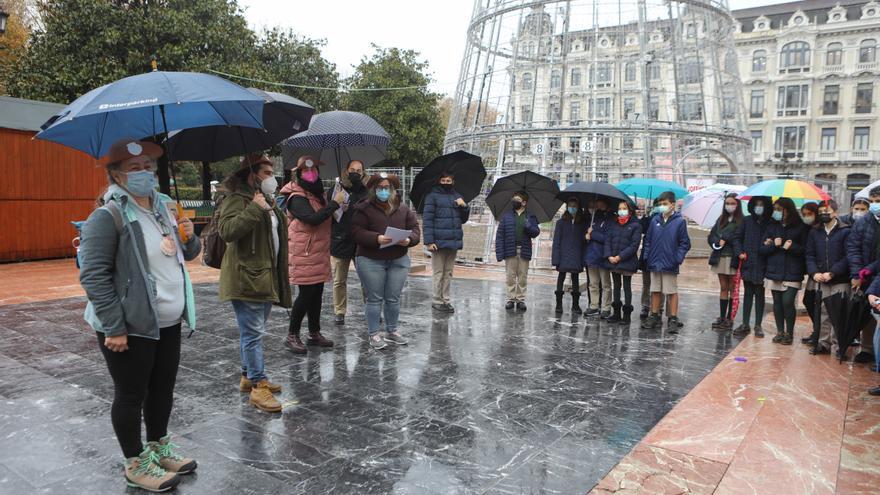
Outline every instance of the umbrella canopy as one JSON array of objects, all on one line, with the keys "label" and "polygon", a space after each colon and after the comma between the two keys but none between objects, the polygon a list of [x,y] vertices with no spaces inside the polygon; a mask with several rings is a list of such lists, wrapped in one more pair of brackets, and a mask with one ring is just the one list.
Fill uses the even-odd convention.
[{"label": "umbrella canopy", "polygon": [[826,192],[812,184],[802,181],[790,179],[775,179],[759,182],[747,188],[740,196],[742,200],[748,200],[755,196],[764,196],[771,197],[774,201],[779,198],[784,197],[794,200],[798,206],[802,206],[804,202],[816,202],[825,201],[831,199]]},{"label": "umbrella canopy", "polygon": [[526,171],[498,179],[486,198],[486,202],[495,218],[499,219],[511,206],[511,198],[517,191],[525,191],[529,196],[526,209],[529,213],[535,215],[539,223],[551,220],[562,206],[563,202],[557,198],[560,191],[557,183],[550,178],[530,171]]},{"label": "umbrella canopy", "polygon": [[855,197],[858,198],[862,198],[867,199],[871,190],[877,187],[880,187],[880,180],[879,180],[872,183],[857,193]]},{"label": "umbrella canopy", "polygon": [[740,192],[746,188],[743,186],[731,186],[740,190],[734,191],[723,189],[703,189],[690,194],[684,198],[684,203],[681,212],[683,216],[695,222],[702,227],[712,227],[715,223],[723,211],[725,196],[731,192]]},{"label": "umbrella canopy", "polygon": [[225,125],[262,128],[264,99],[236,84],[216,76],[198,73],[153,71],[145,74],[128,77],[90,91],[73,102],[44,124],[37,138],[58,143],[84,152],[96,158],[106,155],[114,143],[123,139],[143,139],[172,131],[196,127]]},{"label": "umbrella canopy", "polygon": [[616,203],[623,201],[631,203],[633,202],[631,198],[614,186],[606,182],[576,182],[558,194],[557,198],[562,201],[566,201],[570,198],[575,197],[579,200],[580,205],[584,208],[589,201],[602,197],[608,201],[613,210],[616,211]]},{"label": "umbrella canopy", "polygon": [[454,177],[454,188],[461,195],[465,202],[470,202],[479,195],[487,174],[480,157],[460,150],[436,158],[415,176],[413,186],[410,192],[410,200],[419,213],[423,213],[424,204],[424,198],[431,189],[437,182],[442,173],[452,173]]},{"label": "umbrella canopy", "polygon": [[831,297],[835,299],[825,304],[830,304],[829,315],[836,314],[837,318],[831,318],[833,328],[837,335],[838,347],[838,358],[841,362],[846,359],[846,353],[850,345],[859,335],[861,330],[869,321],[873,320],[870,307],[864,294],[859,291],[850,295],[840,294]]},{"label": "umbrella canopy", "polygon": [[677,199],[687,195],[687,190],[677,183],[651,178],[631,178],[616,184],[616,187],[629,196],[634,197],[654,200],[661,194],[666,191],[672,191],[675,195]]},{"label": "umbrella canopy", "polygon": [[390,136],[374,119],[362,113],[345,111],[332,111],[319,114],[313,117],[308,130],[282,142],[282,155],[285,168],[295,168],[298,157],[308,154],[316,156],[324,164],[320,170],[322,178],[338,177],[342,169],[352,160],[361,160],[366,168],[385,158],[387,146],[390,142]]},{"label": "umbrella canopy", "polygon": [[307,130],[315,109],[302,101],[285,94],[264,91],[254,88],[246,88],[264,101],[263,114],[263,129],[250,127],[223,125],[192,128],[173,133],[166,143],[176,160],[185,160],[215,162],[234,156],[263,151],[298,133]]}]

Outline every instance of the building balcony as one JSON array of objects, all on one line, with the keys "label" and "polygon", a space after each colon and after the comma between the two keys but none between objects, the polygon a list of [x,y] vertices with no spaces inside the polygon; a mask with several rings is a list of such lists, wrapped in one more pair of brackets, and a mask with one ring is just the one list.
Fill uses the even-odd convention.
[{"label": "building balcony", "polygon": [[840,160],[839,153],[838,151],[820,151],[812,153],[812,157],[815,161],[824,162],[835,162]]},{"label": "building balcony", "polygon": [[840,152],[845,155],[841,161],[854,162],[875,162],[880,160],[880,151],[874,150],[852,150],[854,151]]},{"label": "building balcony", "polygon": [[857,65],[857,69],[858,71],[867,70],[875,70],[877,67],[877,62],[866,62],[864,63],[858,63]]},{"label": "building balcony", "polygon": [[837,65],[828,65],[824,66],[823,71],[823,73],[827,74],[836,73],[841,73],[844,71],[844,67],[841,63]]}]

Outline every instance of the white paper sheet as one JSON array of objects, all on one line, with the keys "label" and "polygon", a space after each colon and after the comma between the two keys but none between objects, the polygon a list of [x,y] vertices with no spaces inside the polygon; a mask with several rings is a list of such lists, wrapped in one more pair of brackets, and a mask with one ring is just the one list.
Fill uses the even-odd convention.
[{"label": "white paper sheet", "polygon": [[384,235],[391,238],[392,242],[388,244],[381,245],[380,248],[382,249],[393,246],[410,236],[412,232],[411,230],[403,230],[392,227],[387,227],[386,231]]}]

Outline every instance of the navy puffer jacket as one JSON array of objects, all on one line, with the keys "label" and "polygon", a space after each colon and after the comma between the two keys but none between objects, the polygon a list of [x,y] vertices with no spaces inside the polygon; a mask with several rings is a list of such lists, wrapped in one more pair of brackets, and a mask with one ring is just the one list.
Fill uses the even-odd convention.
[{"label": "navy puffer jacket", "polygon": [[[606,267],[612,270],[635,273],[637,271],[639,262],[638,254],[638,250],[641,243],[642,233],[642,229],[641,222],[631,215],[628,221],[624,225],[620,225],[616,218],[613,223],[609,226],[604,246],[604,251],[603,255],[606,262]],[[614,256],[620,256],[620,260],[618,264],[613,264],[608,261],[608,258]]]},{"label": "navy puffer jacket", "polygon": [[588,229],[592,225],[592,231],[590,240],[586,241],[586,246],[584,250],[584,265],[591,268],[607,268],[604,259],[604,243],[606,239],[607,229],[611,222],[616,221],[608,213],[604,212],[596,211],[593,215],[591,224],[587,224]]},{"label": "navy puffer jacket", "polygon": [[578,273],[583,270],[582,259],[581,255],[585,242],[586,224],[582,223],[578,223],[563,218],[558,221],[555,226],[552,248],[552,258],[551,263],[557,271],[569,273]]},{"label": "navy puffer jacket", "polygon": [[847,256],[850,272],[851,279],[859,279],[858,272],[867,267],[877,260],[875,253],[875,237],[878,231],[878,220],[872,214],[867,214],[855,222],[851,229],[847,245]]},{"label": "navy puffer jacket", "polygon": [[[734,246],[734,239],[738,230],[738,225],[734,223],[728,223],[722,230],[717,222],[712,228],[707,238],[707,242],[712,250],[709,257],[708,264],[711,266],[717,266],[725,252],[729,252],[728,256],[731,256],[730,265],[734,268],[738,267],[738,261],[737,256],[733,255],[735,251]],[[719,245],[721,240],[725,241],[725,247],[720,249],[714,249]]]},{"label": "navy puffer jacket", "polygon": [[807,240],[806,253],[806,265],[807,273],[811,276],[817,273],[832,273],[833,277],[829,284],[848,283],[850,275],[847,259],[845,253],[848,239],[851,229],[849,225],[838,221],[829,234],[821,224],[814,228],[810,229]]},{"label": "navy puffer jacket", "polygon": [[783,246],[789,239],[793,242],[788,250],[783,249],[782,246],[777,247],[774,243],[767,245],[762,244],[760,251],[766,259],[765,277],[770,280],[779,281],[802,282],[806,271],[805,257],[807,236],[809,232],[809,228],[801,222],[794,222],[785,226],[780,222],[771,220],[765,232],[765,239],[781,238]]},{"label": "navy puffer jacket", "polygon": [[[504,259],[516,256],[516,213],[511,210],[505,213],[500,220],[498,228],[496,232],[495,247],[497,261],[503,261]],[[536,216],[527,213],[523,213],[527,216],[525,223],[520,252],[520,257],[525,260],[530,260],[532,255],[532,239],[537,237],[540,233],[540,229]]]},{"label": "navy puffer jacket", "polygon": [[[755,284],[763,285],[765,277],[765,257],[760,254],[760,249],[766,237],[766,229],[769,224],[772,208],[769,206],[772,202],[770,198],[764,197],[754,197],[748,201],[747,209],[751,215],[744,218],[734,237],[734,253],[736,259],[741,254],[745,253],[747,257],[743,262],[741,270],[742,280]],[[754,207],[758,199],[762,199],[765,205],[764,213],[760,216],[755,214]]]},{"label": "navy puffer jacket", "polygon": [[650,221],[648,231],[644,240],[644,246],[646,266],[650,272],[661,272],[678,274],[680,265],[684,262],[687,253],[690,249],[691,245],[687,230],[686,220],[677,212],[664,222],[661,214],[655,214]]},{"label": "navy puffer jacket", "polygon": [[423,237],[425,245],[436,244],[439,249],[461,250],[463,246],[463,235],[462,224],[467,222],[469,215],[469,207],[456,205],[456,201],[461,198],[460,194],[454,191],[448,192],[439,186],[435,186],[431,192],[427,195],[424,202],[423,225]]}]

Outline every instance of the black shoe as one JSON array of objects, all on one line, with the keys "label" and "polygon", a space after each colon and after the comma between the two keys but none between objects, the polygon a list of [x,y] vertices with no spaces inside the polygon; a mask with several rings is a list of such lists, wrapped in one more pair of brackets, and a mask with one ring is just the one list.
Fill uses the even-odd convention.
[{"label": "black shoe", "polygon": [[662,326],[662,322],[658,314],[651,314],[642,322],[641,327],[642,329],[651,330],[656,330]]},{"label": "black shoe", "polygon": [[781,342],[783,346],[784,345],[792,345],[793,341],[793,337],[792,334],[785,334]]},{"label": "black shoe", "polygon": [[622,309],[622,316],[620,321],[620,325],[630,326],[631,322],[631,315],[634,309],[632,305],[625,305]]},{"label": "black shoe", "polygon": [[853,359],[853,363],[865,363],[874,362],[875,358],[874,354],[864,351],[860,351]]},{"label": "black shoe", "polygon": [[667,320],[667,327],[668,333],[673,334],[677,334],[680,328],[684,326],[682,322],[678,318],[677,316],[670,316]]},{"label": "black shoe", "polygon": [[513,301],[508,301],[505,306],[506,310],[513,310],[515,307],[515,302]]},{"label": "black shoe", "polygon": [[602,311],[600,314],[600,319],[606,320],[610,318],[612,314],[611,311]]},{"label": "black shoe", "polygon": [[345,315],[341,314],[337,314],[336,316],[335,314],[335,324],[340,325],[344,325],[345,323]]},{"label": "black shoe", "polygon": [[572,300],[572,314],[579,314],[583,311],[579,304],[579,300],[582,293],[576,292],[571,292]]},{"label": "black shoe", "polygon": [[809,353],[812,355],[817,355],[830,354],[830,350],[826,348],[822,347],[820,347],[816,348],[810,349]]},{"label": "black shoe", "polygon": [[735,336],[741,336],[748,335],[751,331],[751,327],[747,324],[742,324],[734,330],[733,330],[732,334]]},{"label": "black shoe", "polygon": [[595,309],[589,308],[583,312],[584,316],[590,317],[594,317],[600,314],[600,313],[599,309]]},{"label": "black shoe", "polygon": [[874,387],[876,388],[869,389],[868,393],[873,396],[880,396],[880,387]]},{"label": "black shoe", "polygon": [[555,314],[560,315],[563,313],[563,308],[562,304],[563,304],[564,291],[556,291],[555,293],[556,299]]},{"label": "black shoe", "polygon": [[765,335],[761,326],[759,325],[754,328],[754,334],[756,338],[763,338]]},{"label": "black shoe", "polygon": [[443,305],[446,312],[451,314],[455,312],[455,310],[453,306],[451,304],[447,303]]},{"label": "black shoe", "polygon": [[711,324],[711,328],[715,330],[717,330],[721,328],[725,324],[726,320],[725,318],[719,317]]},{"label": "black shoe", "polygon": [[639,315],[640,320],[644,320],[649,316],[650,312],[649,308],[643,306]]},{"label": "black shoe", "polygon": [[521,301],[520,301],[516,303],[516,310],[521,312],[525,312],[527,309],[527,307],[525,303]]},{"label": "black shoe", "polygon": [[782,332],[777,332],[775,336],[773,337],[772,342],[775,343],[781,343],[784,338],[784,333]]},{"label": "black shoe", "polygon": [[801,343],[804,344],[814,345],[815,347],[816,341],[814,341],[812,337],[805,337],[801,339]]},{"label": "black shoe", "polygon": [[432,310],[442,313],[448,312],[447,311],[444,304],[440,304],[434,303],[432,305]]}]

